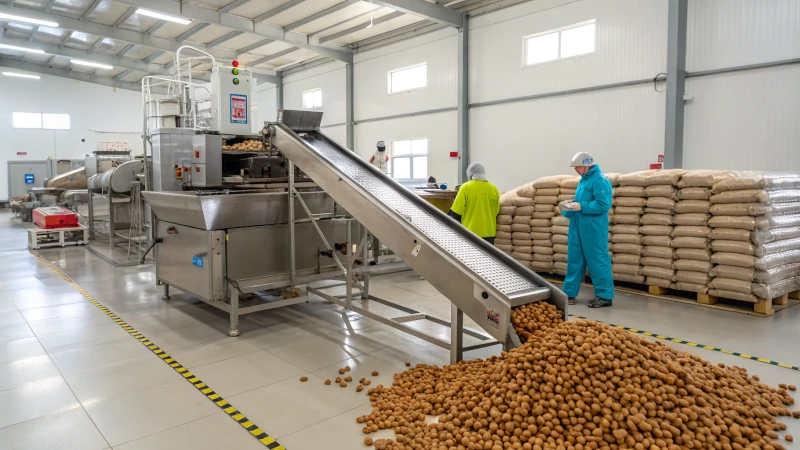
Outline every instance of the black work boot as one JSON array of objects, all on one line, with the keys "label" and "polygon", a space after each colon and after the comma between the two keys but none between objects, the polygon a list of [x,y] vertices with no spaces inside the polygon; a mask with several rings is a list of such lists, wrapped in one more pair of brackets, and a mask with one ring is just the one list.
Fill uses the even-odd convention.
[{"label": "black work boot", "polygon": [[575,305],[576,303],[576,302],[575,298],[568,298],[568,305]]},{"label": "black work boot", "polygon": [[610,300],[603,299],[599,297],[595,297],[595,298],[589,301],[588,306],[591,308],[597,308],[608,307],[612,306],[612,301]]}]

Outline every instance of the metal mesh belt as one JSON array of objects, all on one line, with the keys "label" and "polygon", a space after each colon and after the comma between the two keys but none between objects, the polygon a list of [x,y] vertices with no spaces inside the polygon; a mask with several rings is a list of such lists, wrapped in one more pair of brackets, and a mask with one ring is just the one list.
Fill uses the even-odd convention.
[{"label": "metal mesh belt", "polygon": [[345,175],[353,180],[389,208],[393,210],[412,224],[429,238],[505,295],[537,288],[532,283],[457,232],[442,223],[442,219],[431,214],[407,199],[390,184],[352,160],[356,156],[352,153],[343,154],[341,150],[328,144],[327,142],[307,137],[308,143],[322,156],[328,160]]}]

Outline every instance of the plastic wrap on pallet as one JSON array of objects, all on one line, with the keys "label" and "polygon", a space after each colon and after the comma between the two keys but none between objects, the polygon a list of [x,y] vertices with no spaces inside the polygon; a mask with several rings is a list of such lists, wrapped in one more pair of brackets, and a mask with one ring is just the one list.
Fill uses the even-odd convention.
[{"label": "plastic wrap on pallet", "polygon": [[794,263],[800,260],[800,250],[795,249],[793,250],[789,250],[774,254],[768,255],[754,259],[754,267],[758,270],[769,270],[778,267],[782,265]]},{"label": "plastic wrap on pallet", "polygon": [[758,189],[777,190],[796,189],[800,189],[800,175],[789,173],[769,173],[750,171],[743,171],[741,172],[734,172],[732,177],[720,181],[714,184],[712,189],[714,194],[734,190]]},{"label": "plastic wrap on pallet", "polygon": [[754,246],[753,251],[754,256],[761,257],[786,251],[800,249],[800,237],[791,239],[776,241],[764,244],[759,244]]},{"label": "plastic wrap on pallet", "polygon": [[769,191],[761,189],[752,189],[750,190],[738,190],[728,191],[713,195],[709,198],[712,204],[747,203],[760,203],[768,205],[789,202],[796,202],[800,197],[800,190],[796,189],[776,190]]},{"label": "plastic wrap on pallet", "polygon": [[750,237],[753,243],[760,244],[777,241],[791,239],[791,238],[800,237],[800,226],[773,228],[762,230],[757,230],[750,232]]},{"label": "plastic wrap on pallet", "polygon": [[767,270],[757,270],[753,272],[752,280],[759,283],[770,284],[789,278],[795,277],[800,278],[800,262],[796,262],[794,263],[786,264]]},{"label": "plastic wrap on pallet", "polygon": [[752,290],[753,294],[760,298],[773,299],[794,291],[800,290],[800,277],[792,277],[773,283],[768,284],[754,283],[752,285]]},{"label": "plastic wrap on pallet", "polygon": [[[767,220],[769,228],[780,228],[793,227],[800,226],[800,214],[789,214],[787,215],[774,215],[764,216]],[[766,228],[758,225],[758,221],[756,223],[756,228]],[[757,221],[759,218],[756,218]]]}]

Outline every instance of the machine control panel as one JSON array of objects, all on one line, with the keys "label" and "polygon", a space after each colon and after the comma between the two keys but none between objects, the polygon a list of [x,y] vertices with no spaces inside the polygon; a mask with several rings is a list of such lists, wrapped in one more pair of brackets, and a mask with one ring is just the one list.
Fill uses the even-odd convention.
[{"label": "machine control panel", "polygon": [[250,113],[252,98],[251,94],[255,89],[255,81],[249,70],[241,69],[237,67],[215,66],[212,71],[211,81],[212,87],[212,107],[215,120],[213,128],[223,134],[247,135],[251,133],[253,119]]}]

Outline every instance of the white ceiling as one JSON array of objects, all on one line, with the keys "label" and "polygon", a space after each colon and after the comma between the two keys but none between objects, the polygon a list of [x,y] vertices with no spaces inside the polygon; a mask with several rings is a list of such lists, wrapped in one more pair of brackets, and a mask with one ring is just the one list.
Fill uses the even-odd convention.
[{"label": "white ceiling", "polygon": [[[46,46],[53,53],[39,54],[0,48],[0,57],[9,59],[91,73],[98,77],[116,78],[119,82],[137,82],[149,73],[141,70],[142,62],[163,65],[173,62],[173,52],[160,51],[157,42],[170,42],[199,26],[203,28],[185,37],[185,44],[207,46],[235,30],[216,24],[205,24],[195,19],[188,25],[162,21],[135,13],[136,8],[120,1],[104,0],[0,0],[0,12],[20,16],[35,13],[36,17],[55,22],[65,18],[82,20],[81,24],[63,28],[51,28],[0,18],[2,33],[0,43],[31,48]],[[309,44],[316,45],[322,40],[325,48],[353,52],[365,40],[371,43],[414,24],[439,25],[420,16],[399,13],[390,8],[372,4],[369,0],[192,0],[185,2],[217,12],[231,5],[237,6],[224,12],[251,20],[273,11],[265,22],[279,29],[287,26],[292,33],[301,33]],[[257,62],[253,68],[264,70],[280,70],[314,60],[320,60],[321,55],[313,48],[299,48],[277,57],[258,62],[295,46],[278,40],[253,48],[252,46],[267,39],[262,35],[242,33],[216,43],[213,48],[236,56],[245,66]],[[425,0],[433,3],[452,4],[452,8],[462,12],[491,8],[495,4],[508,4],[509,0],[463,0],[456,2],[449,0]],[[76,50],[86,52],[84,59],[116,57],[114,69],[109,70],[73,65],[70,61]],[[299,26],[297,22],[329,9],[336,10]],[[104,25],[105,35],[85,32],[97,24]],[[132,39],[125,31],[134,33],[137,44],[132,47],[126,39]],[[381,18],[386,21],[367,28],[370,22]],[[384,18],[391,14],[396,14],[390,21]],[[162,0],[164,6],[174,0]],[[526,0],[515,0],[512,4]]]}]

